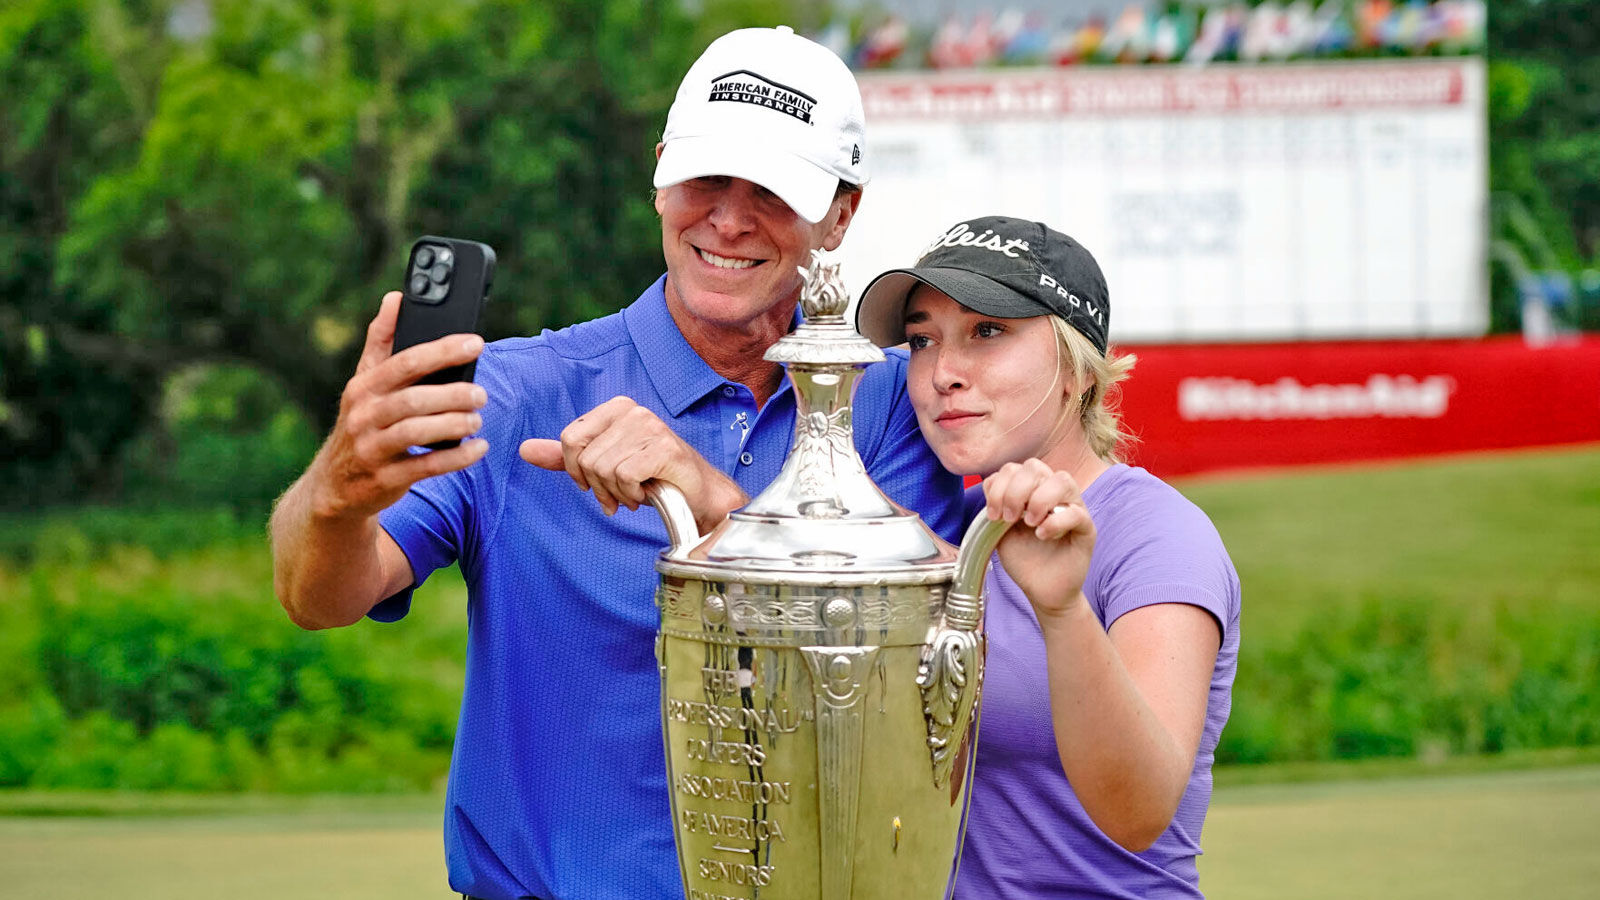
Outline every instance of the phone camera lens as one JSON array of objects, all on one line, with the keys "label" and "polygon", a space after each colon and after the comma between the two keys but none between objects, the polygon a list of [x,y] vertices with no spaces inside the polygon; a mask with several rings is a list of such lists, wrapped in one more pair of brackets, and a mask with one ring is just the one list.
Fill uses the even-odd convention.
[{"label": "phone camera lens", "polygon": [[434,282],[443,285],[448,281],[451,273],[451,268],[446,264],[441,262],[433,266],[429,274]]},{"label": "phone camera lens", "polygon": [[413,295],[420,296],[425,296],[430,289],[431,285],[428,275],[419,272],[413,275],[410,280],[410,288]]},{"label": "phone camera lens", "polygon": [[436,252],[435,261],[439,264],[447,267],[453,265],[453,251],[446,247],[439,247]]},{"label": "phone camera lens", "polygon": [[433,265],[435,256],[434,249],[429,246],[423,246],[418,248],[415,254],[415,263],[418,268],[426,269]]}]

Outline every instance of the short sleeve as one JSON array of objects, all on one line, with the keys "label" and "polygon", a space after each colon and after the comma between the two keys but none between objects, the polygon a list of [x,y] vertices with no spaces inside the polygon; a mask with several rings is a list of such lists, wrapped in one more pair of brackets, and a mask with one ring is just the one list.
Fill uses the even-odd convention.
[{"label": "short sleeve", "polygon": [[1204,513],[1171,487],[1142,472],[1145,484],[1123,485],[1091,507],[1099,536],[1085,588],[1106,628],[1133,609],[1164,603],[1180,603],[1198,606],[1213,615],[1225,640],[1238,619],[1239,581],[1218,532]]}]

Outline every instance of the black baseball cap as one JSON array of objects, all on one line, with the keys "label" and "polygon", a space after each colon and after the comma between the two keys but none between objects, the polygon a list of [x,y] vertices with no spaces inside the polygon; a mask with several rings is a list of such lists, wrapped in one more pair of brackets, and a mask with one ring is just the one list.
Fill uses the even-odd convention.
[{"label": "black baseball cap", "polygon": [[1081,333],[1103,354],[1107,352],[1109,312],[1107,283],[1096,260],[1080,243],[1042,223],[997,216],[969,219],[950,228],[930,244],[913,268],[889,270],[876,277],[863,292],[855,314],[858,332],[883,347],[905,342],[904,313],[906,300],[918,283],[927,284],[974,311],[999,318],[1025,318],[1043,315],[1057,315]]}]

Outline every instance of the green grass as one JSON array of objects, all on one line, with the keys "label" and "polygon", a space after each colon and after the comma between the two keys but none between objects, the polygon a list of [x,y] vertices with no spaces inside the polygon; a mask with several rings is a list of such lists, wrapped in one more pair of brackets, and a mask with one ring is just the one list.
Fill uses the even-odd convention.
[{"label": "green grass", "polygon": [[1353,897],[1381,897],[1390,900],[1468,900],[1525,897],[1560,900],[1594,897],[1600,876],[1600,766],[1535,771],[1220,788],[1204,831],[1205,856],[1200,860],[1201,884],[1208,896],[1230,900]]},{"label": "green grass", "polygon": [[1303,627],[1321,607],[1352,604],[1368,597],[1415,599],[1446,604],[1484,615],[1499,605],[1517,611],[1576,606],[1592,609],[1600,597],[1600,448],[1590,447],[1512,453],[1356,467],[1176,481],[1177,486],[1211,516],[1228,547],[1244,584],[1247,637],[1272,642]]},{"label": "green grass", "polygon": [[[1476,775],[1544,769],[1600,766],[1600,747],[1564,747],[1526,751],[1512,751],[1491,755],[1426,758],[1383,757],[1350,761],[1328,761],[1216,766],[1213,771],[1215,790],[1233,796],[1235,790],[1266,786],[1390,779],[1415,779],[1446,776]],[[0,814],[6,808],[0,799]]]},{"label": "green grass", "polygon": [[447,897],[440,826],[441,799],[435,796],[305,798],[244,796],[172,798],[138,795],[101,797],[78,795],[66,805],[80,813],[92,808],[121,810],[115,815],[59,815],[63,807],[46,798],[25,798],[15,805],[52,815],[0,817],[0,882],[3,896],[175,900],[227,897],[233,900],[275,900],[286,897],[385,900]]},{"label": "green grass", "polygon": [[1236,762],[1329,760],[1382,756],[1439,758],[1519,749],[1600,745],[1600,495],[1600,448],[1585,447],[1179,481],[1177,486],[1213,517],[1239,572],[1244,592],[1243,639],[1232,716],[1218,758]]},{"label": "green grass", "polygon": [[[1204,834],[1201,878],[1206,895],[1221,900],[1375,897],[1411,900],[1492,900],[1522,896],[1561,900],[1592,897],[1600,869],[1600,764],[1531,769],[1482,771],[1399,775],[1359,763],[1323,768],[1324,781],[1232,785],[1222,776]],[[0,881],[7,896],[75,899],[105,897],[109,885],[123,900],[184,900],[223,896],[236,900],[275,900],[285,896],[397,900],[446,899],[438,795],[324,797],[0,793]]]}]

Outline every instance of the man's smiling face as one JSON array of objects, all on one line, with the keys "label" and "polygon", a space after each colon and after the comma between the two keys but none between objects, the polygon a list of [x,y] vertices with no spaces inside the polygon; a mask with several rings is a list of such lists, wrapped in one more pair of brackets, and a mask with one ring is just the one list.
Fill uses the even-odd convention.
[{"label": "man's smiling face", "polygon": [[809,266],[811,249],[837,249],[853,212],[855,195],[836,198],[823,220],[815,225],[804,220],[772,192],[748,180],[724,176],[706,176],[659,189],[655,202],[662,224],[663,250],[668,272],[666,290],[669,307],[717,328],[748,332],[751,324],[776,314],[787,316],[802,282],[796,267]]}]

